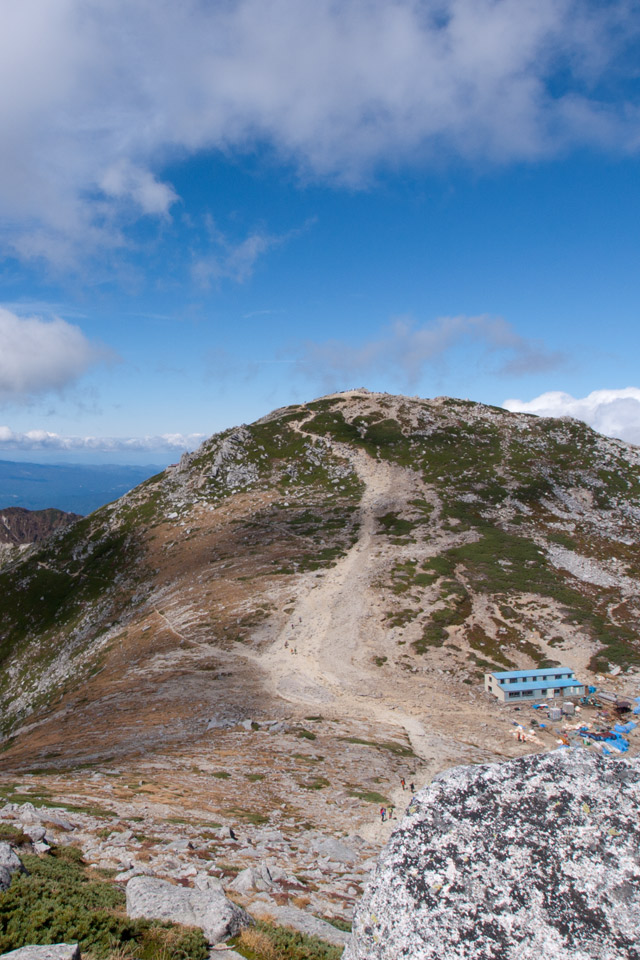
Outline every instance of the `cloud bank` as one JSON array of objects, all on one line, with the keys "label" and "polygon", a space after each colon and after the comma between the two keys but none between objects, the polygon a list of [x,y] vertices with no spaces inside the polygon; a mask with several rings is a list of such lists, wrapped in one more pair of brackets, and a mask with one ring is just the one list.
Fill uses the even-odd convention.
[{"label": "cloud bank", "polygon": [[3,148],[0,154],[0,239],[6,251],[26,259],[42,257],[63,266],[82,252],[125,244],[124,227],[133,217],[168,216],[177,198],[173,186],[162,179],[163,167],[207,149],[237,154],[265,147],[272,156],[308,175],[357,185],[380,165],[441,162],[444,156],[500,163],[539,158],[574,145],[595,144],[622,152],[639,148],[639,110],[629,90],[635,78],[634,46],[639,32],[640,10],[628,0],[341,0],[227,0],[23,0],[3,5],[0,23],[0,110]]},{"label": "cloud bank", "polygon": [[94,365],[115,358],[114,354],[105,347],[89,341],[79,327],[61,319],[45,320],[38,317],[20,317],[10,311],[0,307],[0,402],[22,402],[53,391],[59,392],[74,383]]},{"label": "cloud bank", "polygon": [[355,346],[339,339],[306,343],[298,364],[298,371],[307,376],[316,376],[330,385],[343,384],[360,377],[367,378],[378,375],[390,376],[413,388],[431,365],[441,361],[456,348],[471,344],[481,347],[489,361],[497,366],[495,372],[500,375],[525,374],[551,370],[561,366],[565,359],[563,354],[548,350],[542,342],[522,337],[509,322],[500,317],[463,315],[438,318],[432,325],[416,326],[411,320],[397,319],[380,337]]},{"label": "cloud bank", "polygon": [[576,398],[565,392],[547,392],[528,402],[515,399],[504,400],[503,406],[509,411],[531,413],[543,416],[558,417],[567,416],[584,421],[600,433],[640,445],[640,389],[633,387],[616,390],[597,390],[582,398]]},{"label": "cloud bank", "polygon": [[12,450],[29,451],[83,451],[112,453],[133,452],[168,452],[172,453],[196,449],[206,438],[206,434],[166,434],[133,438],[124,438],[65,436],[40,429],[34,429],[23,433],[15,432],[7,426],[0,426],[0,452]]}]

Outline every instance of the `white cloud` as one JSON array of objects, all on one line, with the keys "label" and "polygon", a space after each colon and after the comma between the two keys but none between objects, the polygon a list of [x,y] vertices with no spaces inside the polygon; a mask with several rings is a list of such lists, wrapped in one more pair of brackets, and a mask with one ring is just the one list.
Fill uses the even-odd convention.
[{"label": "white cloud", "polygon": [[259,258],[270,250],[286,241],[288,236],[273,236],[263,232],[257,231],[251,233],[243,240],[235,244],[219,232],[212,245],[215,251],[195,260],[192,269],[193,278],[204,287],[208,287],[212,282],[216,283],[227,278],[241,284],[249,279]]},{"label": "white cloud", "polygon": [[304,174],[357,183],[377,164],[435,160],[447,155],[500,162],[536,158],[574,144],[597,143],[622,151],[638,148],[638,109],[624,93],[624,79],[635,78],[633,46],[638,34],[638,9],[627,0],[406,0],[313,0],[229,0],[225,2],[150,0],[23,0],[3,4],[0,16],[0,210],[5,248],[25,257],[44,257],[64,265],[82,250],[121,245],[120,214],[169,214],[175,190],[157,174],[167,164],[202,150],[249,151],[262,144]]},{"label": "white cloud", "polygon": [[41,429],[33,429],[23,433],[15,432],[8,426],[0,426],[0,450],[13,450],[30,451],[45,450],[117,453],[129,451],[173,452],[196,449],[206,438],[205,434],[167,434],[129,438],[66,436]]},{"label": "white cloud", "polygon": [[61,391],[75,382],[95,364],[113,359],[115,355],[105,347],[88,340],[80,328],[62,319],[44,320],[39,317],[21,317],[0,306],[0,401],[22,401],[54,391]]},{"label": "white cloud", "polygon": [[139,208],[142,213],[152,215],[167,216],[172,205],[177,199],[177,195],[171,186],[160,182],[147,170],[137,167],[126,161],[121,161],[107,168],[102,177],[99,185],[106,196],[124,201],[130,200]]},{"label": "white cloud", "polygon": [[597,390],[582,398],[576,398],[565,392],[547,392],[530,401],[526,402],[516,399],[505,400],[502,406],[513,412],[523,412],[552,417],[568,416],[585,422],[599,432],[607,436],[619,438],[635,444],[640,444],[640,389],[633,387],[615,390]]},{"label": "white cloud", "polygon": [[499,317],[462,315],[438,318],[433,324],[418,327],[410,320],[398,319],[378,338],[353,346],[342,340],[306,343],[300,362],[300,371],[308,375],[312,370],[327,383],[353,382],[353,378],[384,374],[398,377],[409,386],[415,385],[429,365],[441,360],[456,347],[470,343],[480,345],[486,355],[498,361],[497,374],[530,373],[556,368],[564,362],[563,354],[547,350],[542,342],[525,339],[505,320]]}]

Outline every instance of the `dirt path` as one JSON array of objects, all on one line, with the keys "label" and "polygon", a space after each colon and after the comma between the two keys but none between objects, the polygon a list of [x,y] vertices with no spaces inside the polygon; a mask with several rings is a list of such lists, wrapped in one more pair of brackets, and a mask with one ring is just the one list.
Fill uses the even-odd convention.
[{"label": "dirt path", "polygon": [[[460,750],[457,742],[425,729],[420,714],[420,704],[411,704],[402,677],[382,679],[374,658],[384,637],[384,605],[375,582],[388,573],[390,551],[385,536],[379,536],[377,519],[387,513],[405,507],[407,500],[425,495],[419,476],[386,461],[376,461],[363,452],[344,449],[336,443],[336,453],[348,458],[365,486],[360,509],[359,539],[339,562],[320,576],[308,575],[308,590],[303,590],[288,620],[271,646],[259,659],[273,693],[290,702],[305,705],[310,711],[371,720],[400,727],[404,730],[416,755],[436,768]],[[394,556],[398,556],[398,547],[393,547]]]}]

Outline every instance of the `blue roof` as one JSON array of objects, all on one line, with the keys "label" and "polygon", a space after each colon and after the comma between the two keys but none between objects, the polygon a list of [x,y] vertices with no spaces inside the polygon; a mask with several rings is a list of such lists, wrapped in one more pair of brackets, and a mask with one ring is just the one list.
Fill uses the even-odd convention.
[{"label": "blue roof", "polygon": [[569,673],[573,675],[573,669],[566,667],[554,667],[552,668],[543,668],[515,671],[493,672],[491,675],[498,679],[524,677],[541,676],[539,677],[547,676],[558,673]]},{"label": "blue roof", "polygon": [[510,684],[499,688],[506,692],[528,690],[532,690],[561,689],[571,687],[582,687],[585,685],[576,679],[571,679],[567,680],[518,682]]}]

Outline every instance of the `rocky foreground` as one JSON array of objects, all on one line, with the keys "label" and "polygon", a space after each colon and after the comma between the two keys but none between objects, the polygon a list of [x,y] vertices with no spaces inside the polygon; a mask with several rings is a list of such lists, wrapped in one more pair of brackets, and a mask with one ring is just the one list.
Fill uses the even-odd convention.
[{"label": "rocky foreground", "polygon": [[356,915],[353,937],[343,960],[532,960],[544,957],[556,960],[617,960],[640,957],[640,763],[636,760],[604,760],[580,749],[563,749],[550,754],[529,756],[501,764],[452,768],[419,793],[382,855]]}]

